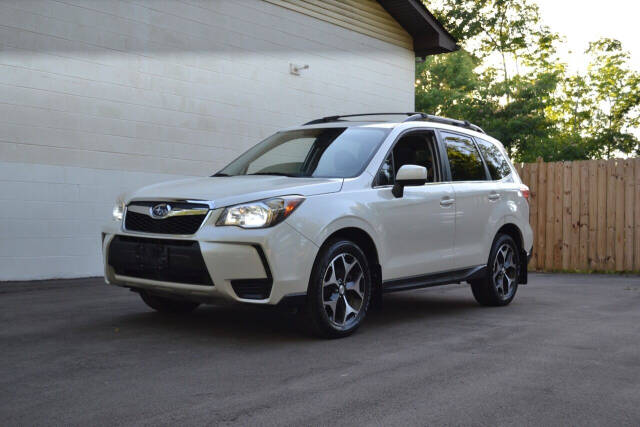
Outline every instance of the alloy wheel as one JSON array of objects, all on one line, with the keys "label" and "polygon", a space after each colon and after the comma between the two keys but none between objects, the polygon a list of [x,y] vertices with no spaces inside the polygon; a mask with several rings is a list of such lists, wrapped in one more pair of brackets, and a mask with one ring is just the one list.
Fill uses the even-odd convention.
[{"label": "alloy wheel", "polygon": [[329,320],[332,325],[339,328],[346,328],[356,321],[356,320],[365,300],[365,275],[361,265],[357,258],[348,253],[341,253],[333,258],[329,264],[323,276],[323,287],[322,291],[323,299],[323,305]]},{"label": "alloy wheel", "polygon": [[496,254],[493,266],[493,283],[500,298],[505,299],[510,298],[515,291],[515,286],[517,278],[517,265],[514,259],[515,253],[513,247],[506,243],[501,245]]}]

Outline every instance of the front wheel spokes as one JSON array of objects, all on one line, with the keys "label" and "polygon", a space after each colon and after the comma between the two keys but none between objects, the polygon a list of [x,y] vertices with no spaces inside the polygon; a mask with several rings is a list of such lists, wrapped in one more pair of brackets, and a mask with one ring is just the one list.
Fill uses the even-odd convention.
[{"label": "front wheel spokes", "polygon": [[361,286],[364,278],[364,274],[363,272],[359,272],[357,276],[354,280],[348,281],[345,286],[347,291],[354,293],[358,297],[361,299],[365,298],[364,297]]},{"label": "front wheel spokes", "polygon": [[347,254],[342,254],[341,257],[344,267],[345,267],[343,280],[346,282],[348,277],[355,272],[360,265],[356,258]]},{"label": "front wheel spokes", "polygon": [[335,263],[337,259],[336,257],[329,265],[325,273],[323,283],[323,287],[330,286],[338,286],[338,278],[336,274],[336,272]]},{"label": "front wheel spokes", "polygon": [[346,297],[346,296],[342,295],[341,297],[342,303],[344,306],[344,312],[343,310],[344,315],[343,315],[341,324],[344,325],[349,318],[350,315],[357,315],[358,311],[353,307],[349,304],[349,302]]},{"label": "front wheel spokes", "polygon": [[339,288],[338,279],[336,276],[336,258],[329,265],[323,278],[323,288],[322,290],[324,307],[327,312],[327,314],[332,321],[335,321],[335,319],[339,297]]},{"label": "front wheel spokes", "polygon": [[339,326],[342,326],[353,317],[357,315],[364,299],[362,288],[364,277],[361,265],[355,257],[349,254],[344,253],[335,257],[329,264],[323,278],[323,287],[322,291],[324,308],[327,312],[330,321]]},{"label": "front wheel spokes", "polygon": [[329,300],[325,299],[324,304],[325,310],[328,308],[327,314],[331,320],[335,322],[336,318],[337,306],[340,298],[338,297],[334,299],[332,299],[333,296],[328,299]]},{"label": "front wheel spokes", "polygon": [[498,252],[497,252],[493,267],[493,282],[495,287],[499,294],[502,292],[503,271],[504,257],[503,259],[502,247]]}]

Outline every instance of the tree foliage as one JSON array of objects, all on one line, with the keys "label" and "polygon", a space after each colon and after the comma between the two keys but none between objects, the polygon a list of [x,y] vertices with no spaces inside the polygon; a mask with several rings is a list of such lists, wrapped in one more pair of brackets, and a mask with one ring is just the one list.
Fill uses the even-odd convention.
[{"label": "tree foliage", "polygon": [[591,43],[587,51],[592,59],[589,68],[586,82],[587,92],[584,97],[594,105],[601,106],[592,110],[592,114],[588,123],[588,130],[589,136],[592,140],[593,149],[600,155],[610,157],[612,152],[616,150],[620,152],[640,154],[638,140],[629,130],[640,125],[640,74],[631,71],[628,67],[629,54],[623,50],[620,41],[605,38]]},{"label": "tree foliage", "polygon": [[639,127],[640,76],[628,67],[629,56],[617,40],[604,39],[591,43],[587,52],[593,58],[586,75],[571,75],[558,57],[556,50],[562,38],[543,24],[538,8],[531,0],[441,0],[430,6],[435,14],[461,43],[464,48],[454,53],[428,57],[416,66],[416,109],[470,121],[480,125],[490,134],[501,140],[518,161],[533,161],[539,156],[548,161],[609,157],[617,153],[638,154],[639,142],[632,129]]}]

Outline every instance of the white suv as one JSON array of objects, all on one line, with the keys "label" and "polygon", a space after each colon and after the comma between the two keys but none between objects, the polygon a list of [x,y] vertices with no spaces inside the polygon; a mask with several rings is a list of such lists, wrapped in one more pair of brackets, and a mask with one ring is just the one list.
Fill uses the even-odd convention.
[{"label": "white suv", "polygon": [[[113,221],[102,230],[106,282],[136,290],[150,307],[163,312],[189,312],[197,306],[220,298],[261,305],[300,305],[315,333],[329,337],[345,336],[355,331],[364,319],[372,301],[379,301],[383,293],[469,281],[475,298],[482,305],[498,306],[510,303],[519,285],[527,282],[527,264],[534,241],[529,223],[528,188],[523,185],[501,144],[470,123],[418,113],[401,113],[406,120],[380,121],[381,114],[328,117],[276,133],[240,156],[212,177],[196,178],[151,185],[120,198],[113,210]],[[369,120],[352,118],[370,116]]]}]

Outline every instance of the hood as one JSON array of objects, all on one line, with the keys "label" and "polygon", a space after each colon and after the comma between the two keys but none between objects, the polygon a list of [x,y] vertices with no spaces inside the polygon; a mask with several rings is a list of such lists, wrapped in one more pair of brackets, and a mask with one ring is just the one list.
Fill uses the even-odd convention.
[{"label": "hood", "polygon": [[223,207],[256,200],[285,195],[297,195],[310,196],[340,191],[343,182],[342,178],[306,178],[260,175],[262,176],[240,175],[242,176],[194,178],[164,182],[148,186],[127,194],[126,202],[136,199],[148,199],[161,201],[168,199],[193,200],[205,200],[213,202],[215,208]]}]

